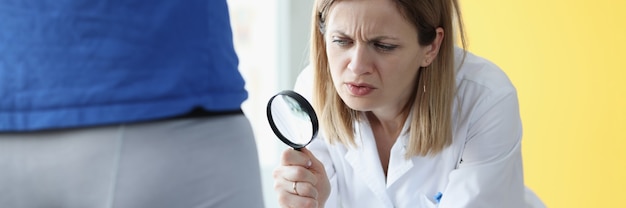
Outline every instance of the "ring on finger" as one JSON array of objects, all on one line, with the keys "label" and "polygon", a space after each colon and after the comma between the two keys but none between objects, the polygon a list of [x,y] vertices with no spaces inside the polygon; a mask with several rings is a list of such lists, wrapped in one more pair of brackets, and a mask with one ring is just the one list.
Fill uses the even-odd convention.
[{"label": "ring on finger", "polygon": [[293,190],[296,195],[300,195],[299,194],[297,190],[297,181],[294,181],[293,186]]}]

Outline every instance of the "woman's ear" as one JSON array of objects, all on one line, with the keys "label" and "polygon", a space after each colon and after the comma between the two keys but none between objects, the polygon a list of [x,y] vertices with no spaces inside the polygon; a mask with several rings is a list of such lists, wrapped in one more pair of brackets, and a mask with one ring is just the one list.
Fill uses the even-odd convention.
[{"label": "woman's ear", "polygon": [[436,35],[436,36],[432,43],[426,46],[425,56],[423,61],[422,61],[421,67],[426,67],[430,65],[434,60],[437,56],[442,42],[444,37],[444,32],[443,28],[439,27],[435,29]]}]

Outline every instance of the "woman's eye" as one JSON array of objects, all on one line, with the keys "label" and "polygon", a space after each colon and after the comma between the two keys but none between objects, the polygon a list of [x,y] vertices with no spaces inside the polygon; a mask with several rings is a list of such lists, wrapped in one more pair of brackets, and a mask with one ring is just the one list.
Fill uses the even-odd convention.
[{"label": "woman's eye", "polygon": [[395,45],[382,43],[374,43],[374,46],[378,49],[385,52],[391,51],[397,48],[399,46]]},{"label": "woman's eye", "polygon": [[344,39],[333,39],[332,42],[340,46],[346,46],[351,43],[349,42],[351,41]]}]

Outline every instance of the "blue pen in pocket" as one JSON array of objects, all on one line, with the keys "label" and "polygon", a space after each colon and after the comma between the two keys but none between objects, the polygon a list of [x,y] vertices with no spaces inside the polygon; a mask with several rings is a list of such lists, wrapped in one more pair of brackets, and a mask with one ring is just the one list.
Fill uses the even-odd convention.
[{"label": "blue pen in pocket", "polygon": [[439,204],[443,194],[441,193],[443,192],[439,192],[433,197],[436,202],[436,204]]}]

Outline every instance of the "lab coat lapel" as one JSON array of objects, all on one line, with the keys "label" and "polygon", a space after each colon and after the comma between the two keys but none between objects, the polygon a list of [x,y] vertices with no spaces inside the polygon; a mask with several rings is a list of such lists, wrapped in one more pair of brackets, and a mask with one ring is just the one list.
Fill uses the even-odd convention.
[{"label": "lab coat lapel", "polygon": [[413,160],[405,158],[406,150],[406,146],[408,142],[409,136],[408,127],[409,129],[409,122],[408,117],[403,126],[402,132],[400,136],[396,140],[396,141],[392,147],[390,154],[390,158],[387,177],[387,187],[391,187],[394,183],[401,179],[401,177],[407,173],[414,165]]},{"label": "lab coat lapel", "polygon": [[365,122],[355,122],[356,131],[355,140],[358,148],[349,148],[345,156],[346,161],[350,164],[356,176],[361,179],[362,183],[367,184],[368,188],[384,203],[388,205],[393,205],[386,192],[385,178],[382,169],[373,135],[373,133],[369,127],[369,124]]},{"label": "lab coat lapel", "polygon": [[414,165],[413,160],[409,158],[410,159],[405,159],[406,149],[404,142],[400,142],[401,139],[405,139],[405,136],[401,136],[392,148],[390,158],[388,171],[387,178],[387,187],[391,187],[394,183],[400,180],[402,176],[409,172]]}]

